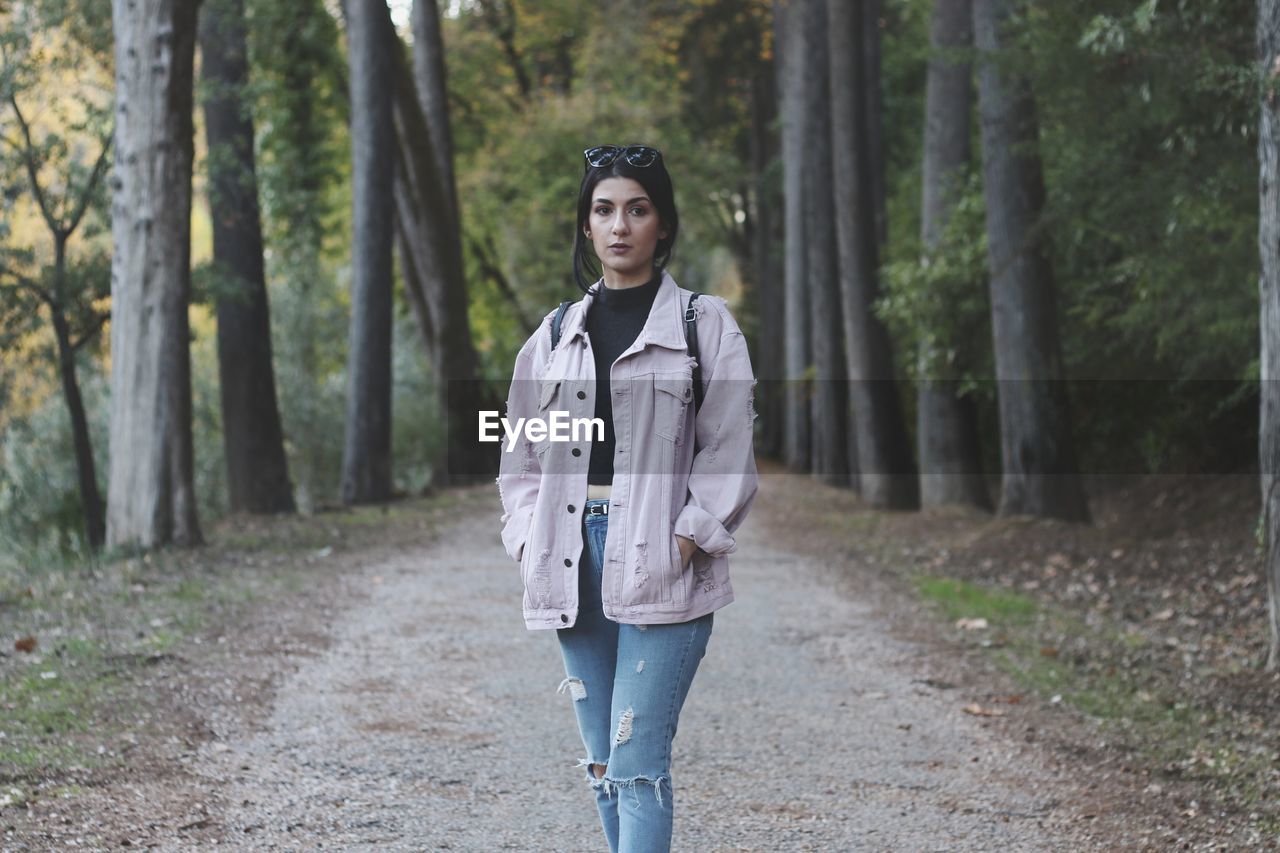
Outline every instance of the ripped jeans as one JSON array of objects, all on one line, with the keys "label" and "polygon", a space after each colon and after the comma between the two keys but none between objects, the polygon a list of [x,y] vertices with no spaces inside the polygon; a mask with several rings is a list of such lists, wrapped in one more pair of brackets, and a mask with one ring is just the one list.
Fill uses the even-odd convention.
[{"label": "ripped jeans", "polygon": [[[587,756],[578,763],[585,768],[611,852],[642,853],[670,850],[674,809],[670,764],[678,717],[697,667],[705,653],[714,620],[711,613],[685,623],[642,625],[620,624],[604,617],[601,602],[601,580],[608,514],[592,514],[592,505],[608,505],[608,499],[588,499],[583,514],[584,548],[589,559],[579,560],[580,608],[575,626],[557,630],[567,676],[559,687],[570,694]],[[597,779],[590,765],[605,766],[604,777]]]}]

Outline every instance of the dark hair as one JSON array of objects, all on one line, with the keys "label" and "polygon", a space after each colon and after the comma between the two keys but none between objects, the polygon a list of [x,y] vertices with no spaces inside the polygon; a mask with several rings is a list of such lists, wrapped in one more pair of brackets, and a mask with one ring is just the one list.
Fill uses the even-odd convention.
[{"label": "dark hair", "polygon": [[573,252],[573,274],[578,287],[585,293],[600,278],[601,272],[593,253],[591,242],[582,232],[590,213],[595,189],[600,181],[612,177],[632,178],[643,186],[655,207],[661,222],[668,232],[666,237],[658,240],[654,255],[654,269],[664,269],[671,258],[678,231],[678,218],[672,182],[661,157],[648,167],[635,167],[619,157],[607,166],[596,168],[588,164],[579,191]]}]

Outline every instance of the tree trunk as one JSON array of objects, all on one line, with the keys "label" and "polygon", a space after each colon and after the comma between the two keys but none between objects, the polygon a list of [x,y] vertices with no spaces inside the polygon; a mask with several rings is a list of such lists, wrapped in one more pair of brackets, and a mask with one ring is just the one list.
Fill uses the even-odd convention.
[{"label": "tree trunk", "polygon": [[785,288],[774,252],[779,244],[781,218],[776,215],[780,200],[777,186],[769,176],[778,151],[772,127],[777,116],[777,93],[773,74],[759,74],[753,77],[751,99],[751,153],[754,208],[752,214],[752,260],[756,282],[757,315],[759,319],[757,365],[760,382],[756,396],[756,408],[760,415],[761,433],[757,446],[763,455],[781,458],[783,451],[782,412],[785,401],[780,393],[784,355],[784,308]]},{"label": "tree trunk", "polygon": [[422,23],[414,47],[419,77],[435,94],[420,95],[403,46],[393,29],[388,28],[387,50],[394,58],[395,123],[398,145],[398,160],[403,166],[396,180],[396,212],[405,234],[401,252],[411,254],[422,301],[421,317],[430,323],[431,361],[441,408],[449,428],[441,464],[434,466],[436,483],[462,482],[496,473],[497,458],[476,437],[472,426],[476,410],[500,408],[499,402],[479,378],[479,361],[471,334],[468,312],[469,303],[450,154],[441,155],[440,145],[451,151],[448,110],[445,100],[443,50],[439,28]]},{"label": "tree trunk", "polygon": [[878,46],[879,36],[873,13],[869,32],[859,11],[843,0],[827,0],[830,55],[830,87],[836,221],[843,330],[857,448],[860,494],[873,506],[891,509],[910,509],[918,506],[918,486],[896,377],[890,335],[871,307],[879,296],[879,222],[876,193],[883,180],[872,180],[872,175],[884,166],[870,140],[880,138]]},{"label": "tree trunk", "polygon": [[77,468],[78,482],[87,539],[92,551],[99,551],[105,542],[105,522],[100,490],[98,486],[91,440],[86,414],[78,383],[75,360],[75,346],[72,341],[70,328],[61,302],[65,294],[65,236],[55,234],[55,302],[49,306],[57,344],[59,369],[72,432]]},{"label": "tree trunk", "polygon": [[108,547],[150,547],[169,542],[190,546],[201,542],[194,491],[188,307],[190,284],[190,219],[193,148],[192,85],[197,3],[178,0],[112,0],[116,77],[116,118],[112,188],[112,382],[107,539]]},{"label": "tree trunk", "polygon": [[805,51],[804,15],[808,0],[774,0],[775,43],[778,47],[779,110],[782,130],[784,201],[784,361],[785,393],[783,417],[784,429],[784,462],[793,470],[809,470],[811,455],[811,434],[809,404],[810,384],[808,368],[810,358],[805,220],[805,200],[803,196],[803,164],[807,150],[804,133]]},{"label": "tree trunk", "polygon": [[998,384],[1003,472],[999,513],[1055,517],[1072,521],[1088,521],[1089,515],[1078,474],[1057,324],[1055,287],[1041,220],[1045,190],[1038,153],[1035,109],[1028,82],[1010,67],[1004,30],[1009,20],[1009,0],[973,0],[974,31],[980,64],[978,72],[994,352]]},{"label": "tree trunk", "polygon": [[387,29],[393,28],[384,0],[348,0],[348,37],[353,168],[353,243],[346,427],[342,477],[342,501],[349,504],[383,501],[391,496],[391,379],[393,194],[394,182],[394,130],[392,117],[393,57],[387,49]]},{"label": "tree trunk", "polygon": [[[450,218],[459,232],[460,226],[453,162],[453,145],[447,98],[447,73],[437,0],[414,0],[412,14],[414,66],[413,74],[417,92],[436,163],[436,172],[446,198]],[[460,239],[459,233],[450,239]]]},{"label": "tree trunk", "polygon": [[1268,584],[1269,623],[1270,633],[1266,665],[1268,671],[1280,670],[1280,475],[1280,364],[1280,115],[1280,0],[1258,0],[1257,51],[1264,82],[1258,142],[1260,214],[1259,228],[1260,272],[1260,358],[1261,392],[1259,444],[1260,480],[1265,536],[1265,567]]},{"label": "tree trunk", "polygon": [[826,0],[805,0],[805,69],[804,136],[806,140],[803,185],[810,316],[815,383],[810,407],[814,433],[810,470],[830,485],[858,484],[856,473],[851,471],[851,461],[857,459],[848,419],[848,399],[836,252],[835,203],[832,191],[833,179],[827,37]]},{"label": "tree trunk", "polygon": [[284,447],[275,383],[254,152],[253,124],[244,94],[248,76],[243,0],[206,0],[200,27],[201,73],[210,90],[205,102],[214,257],[221,283],[217,291],[217,336],[224,443],[228,477],[229,508],[234,512],[275,513],[296,510]]},{"label": "tree trunk", "polygon": [[[960,191],[959,182],[970,165],[970,115],[973,98],[970,63],[937,53],[972,49],[971,0],[934,0],[929,47],[935,54],[928,61],[923,156],[922,239],[926,258],[937,248]],[[977,407],[971,396],[958,394],[958,377],[926,375],[926,366],[935,363],[927,341],[921,341],[918,357],[921,366],[917,405],[917,445],[920,462],[922,504],[927,507],[961,503],[989,510],[993,507],[984,481],[977,421]]]}]

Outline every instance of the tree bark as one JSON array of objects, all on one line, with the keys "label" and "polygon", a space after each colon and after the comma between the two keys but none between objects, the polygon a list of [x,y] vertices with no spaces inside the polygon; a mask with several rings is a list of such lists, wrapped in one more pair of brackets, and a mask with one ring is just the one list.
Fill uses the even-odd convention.
[{"label": "tree bark", "polygon": [[784,417],[784,462],[794,470],[809,470],[811,453],[808,364],[810,359],[805,216],[803,189],[803,164],[806,152],[804,123],[805,53],[804,13],[808,0],[774,0],[775,43],[778,47],[778,65],[784,188],[784,354],[785,388]]},{"label": "tree bark", "polygon": [[435,484],[460,483],[496,473],[497,458],[475,439],[473,428],[476,410],[500,408],[499,402],[479,378],[479,365],[468,317],[469,304],[451,159],[446,163],[437,148],[440,143],[451,148],[448,113],[444,98],[443,45],[439,40],[439,27],[424,26],[414,46],[417,68],[439,68],[427,76],[427,85],[435,89],[432,113],[425,112],[404,47],[392,27],[385,28],[387,51],[393,58],[394,121],[398,147],[397,160],[402,166],[396,177],[396,214],[403,227],[402,255],[411,255],[421,320],[431,324],[427,338],[442,413],[446,416],[447,441],[433,477]]},{"label": "tree bark", "polygon": [[105,518],[97,479],[91,440],[86,414],[78,382],[75,360],[75,351],[70,328],[62,303],[65,293],[66,235],[55,233],[55,299],[49,306],[57,343],[59,371],[71,426],[77,466],[78,483],[85,523],[86,534],[91,550],[99,552],[105,540]]},{"label": "tree bark", "polygon": [[753,77],[751,95],[751,153],[754,208],[751,217],[751,251],[756,280],[757,315],[759,320],[757,375],[761,381],[757,390],[756,408],[760,415],[761,432],[757,446],[763,455],[781,458],[783,453],[782,413],[785,400],[780,393],[785,339],[784,312],[785,287],[775,254],[780,242],[781,219],[776,212],[780,206],[779,188],[771,178],[771,165],[777,156],[777,145],[772,127],[777,117],[778,97],[773,74],[759,74]]},{"label": "tree bark", "polygon": [[859,485],[853,460],[857,459],[856,438],[849,428],[847,385],[836,252],[835,201],[832,191],[833,179],[826,12],[826,0],[805,0],[804,23],[805,36],[804,75],[806,79],[803,123],[806,142],[802,188],[805,212],[806,261],[815,384],[811,404],[813,451],[810,470],[826,482],[833,485]]},{"label": "tree bark", "polygon": [[[923,156],[922,241],[927,259],[938,247],[960,190],[959,182],[970,166],[970,116],[973,100],[972,63],[939,53],[972,49],[971,0],[934,0],[929,47],[934,54],[928,61]],[[990,510],[992,505],[983,474],[976,405],[971,396],[959,394],[957,377],[926,375],[927,365],[935,363],[927,341],[922,341],[918,355],[920,370],[917,405],[917,445],[920,462],[922,505],[929,507],[960,503]]]},{"label": "tree bark", "polygon": [[1265,536],[1265,566],[1268,588],[1269,642],[1265,666],[1267,671],[1280,670],[1280,475],[1280,389],[1280,114],[1280,0],[1259,0],[1257,26],[1257,53],[1264,82],[1258,142],[1260,218],[1259,222],[1260,280],[1260,363],[1261,395],[1259,441],[1260,480]]},{"label": "tree bark", "polygon": [[1028,82],[1010,67],[1005,30],[1010,19],[1009,0],[973,0],[974,34],[980,63],[978,72],[994,352],[998,384],[1003,472],[999,513],[1054,517],[1072,521],[1088,521],[1089,515],[1077,469],[1057,324],[1056,291],[1041,221],[1045,190],[1037,147],[1037,128],[1034,104]]},{"label": "tree bark", "polygon": [[386,501],[391,495],[391,379],[393,194],[394,184],[393,57],[387,49],[387,30],[393,28],[384,0],[349,0],[347,6],[353,172],[353,244],[346,426],[342,478],[342,501],[347,504]]},{"label": "tree bark", "polygon": [[911,509],[918,506],[918,484],[899,393],[889,332],[871,309],[880,292],[878,279],[881,223],[877,194],[884,180],[872,178],[884,165],[872,140],[880,139],[879,50],[877,3],[867,3],[868,19],[843,0],[827,0],[830,55],[831,134],[834,157],[834,188],[843,333],[857,447],[860,493],[873,506],[891,509]]},{"label": "tree bark", "polygon": [[244,93],[249,78],[243,0],[206,0],[200,25],[201,73],[210,90],[204,105],[209,156],[209,178],[214,258],[222,283],[217,292],[217,337],[224,443],[228,477],[229,508],[234,512],[273,513],[296,510],[286,457],[275,382],[254,151],[253,123]]},{"label": "tree bark", "polygon": [[180,0],[112,0],[116,77],[116,122],[112,187],[112,382],[107,547],[151,547],[167,542],[191,546],[201,542],[193,480],[189,330],[191,172],[193,156],[192,85],[197,3]]}]

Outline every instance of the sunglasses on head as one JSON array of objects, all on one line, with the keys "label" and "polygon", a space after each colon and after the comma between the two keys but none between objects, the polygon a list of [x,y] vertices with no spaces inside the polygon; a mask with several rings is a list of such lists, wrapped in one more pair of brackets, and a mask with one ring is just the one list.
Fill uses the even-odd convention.
[{"label": "sunglasses on head", "polygon": [[661,153],[657,148],[641,145],[629,145],[624,147],[610,144],[591,147],[585,150],[584,155],[588,164],[592,167],[599,168],[607,166],[622,156],[627,163],[636,167],[647,167],[652,165],[661,158]]}]

